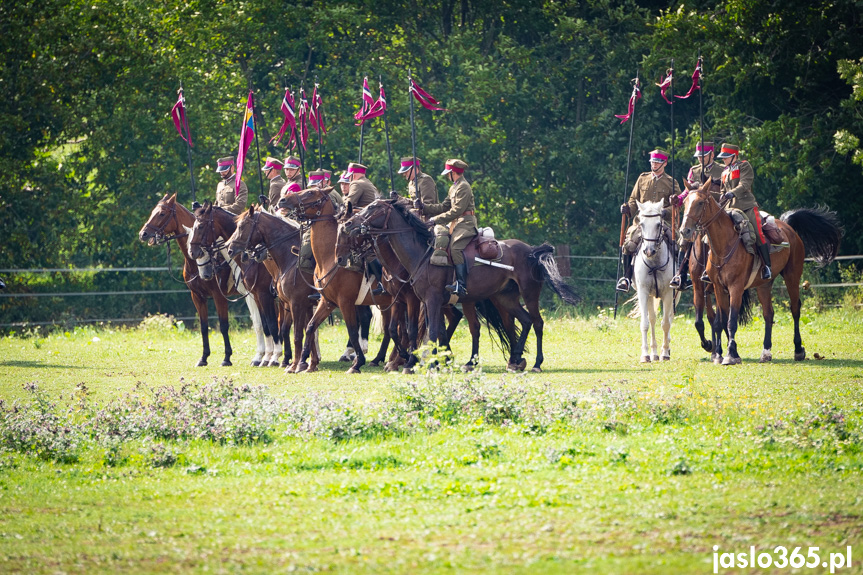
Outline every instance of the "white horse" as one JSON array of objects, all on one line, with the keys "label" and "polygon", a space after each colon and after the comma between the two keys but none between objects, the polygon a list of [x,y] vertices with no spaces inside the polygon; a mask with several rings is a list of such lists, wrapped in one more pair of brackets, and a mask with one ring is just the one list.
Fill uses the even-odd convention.
[{"label": "white horse", "polygon": [[638,203],[638,216],[642,239],[634,264],[634,276],[640,312],[642,340],[641,363],[651,362],[650,349],[648,345],[648,328],[651,332],[652,361],[660,361],[660,355],[657,351],[656,326],[656,317],[660,301],[662,305],[662,325],[664,337],[661,353],[661,361],[670,360],[670,331],[674,314],[674,291],[669,285],[673,272],[672,255],[668,244],[665,240],[667,225],[662,219],[663,201]]}]

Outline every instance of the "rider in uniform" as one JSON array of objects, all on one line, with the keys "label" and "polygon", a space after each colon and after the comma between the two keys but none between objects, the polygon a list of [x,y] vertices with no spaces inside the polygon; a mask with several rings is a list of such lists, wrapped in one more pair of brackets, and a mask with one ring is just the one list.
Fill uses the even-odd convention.
[{"label": "rider in uniform", "polygon": [[[420,169],[420,159],[411,157],[402,157],[400,163],[401,165],[398,173],[402,175],[408,183],[408,193],[411,200],[415,201],[418,199],[424,204],[434,204],[438,203],[438,197],[436,185],[434,180],[430,175],[423,173]],[[422,219],[427,220],[422,214],[418,214]],[[419,193],[417,193],[417,182],[419,187]]]},{"label": "rider in uniform", "polygon": [[235,158],[231,156],[219,158],[216,170],[222,178],[217,187],[216,196],[214,205],[220,207],[233,214],[237,215],[243,212],[247,204],[248,190],[246,184],[241,179],[239,187],[239,191],[235,191],[235,182],[236,178],[235,163]]},{"label": "rider in uniform", "polygon": [[269,191],[268,196],[260,196],[260,200],[263,205],[267,201],[269,213],[276,213],[278,209],[278,202],[281,196],[281,192],[286,183],[280,172],[284,167],[282,162],[276,158],[268,157],[262,169],[264,175],[269,181]]},{"label": "rider in uniform", "polygon": [[[690,189],[684,190],[681,194],[672,198],[672,203],[677,206],[681,206],[691,189],[698,189],[709,179],[711,180],[710,193],[718,203],[720,198],[721,176],[724,167],[714,161],[714,142],[706,141],[697,143],[694,157],[699,158],[699,164],[692,166],[687,176]],[[680,249],[677,262],[678,274],[673,277],[670,283],[670,287],[683,291],[690,289],[692,284],[688,277],[688,268],[692,242],[684,240],[681,234],[680,241]]]},{"label": "rider in uniform", "polygon": [[367,167],[358,163],[350,163],[348,167],[348,177],[350,181],[348,192],[344,199],[346,205],[349,201],[352,205],[354,210],[362,209],[380,197],[379,191],[366,176]]},{"label": "rider in uniform", "polygon": [[[642,173],[638,178],[631,193],[628,203],[622,204],[620,209],[622,214],[633,216],[633,224],[627,229],[626,240],[623,247],[624,253],[624,274],[617,283],[616,290],[624,292],[628,292],[631,286],[633,271],[632,258],[640,243],[640,227],[637,215],[637,202],[656,202],[662,200],[664,208],[670,208],[670,196],[679,194],[679,187],[672,177],[664,172],[668,159],[668,155],[664,150],[656,149],[650,152],[649,159],[651,171]],[[663,211],[663,219],[669,230],[671,226],[670,215],[670,209]]]},{"label": "rider in uniform", "polygon": [[449,247],[456,274],[456,283],[445,286],[448,291],[456,293],[460,298],[467,295],[468,268],[463,253],[470,240],[478,234],[475,213],[475,203],[472,188],[464,176],[464,172],[469,166],[460,159],[451,159],[446,161],[445,170],[440,174],[446,176],[452,183],[446,199],[440,203],[425,204],[420,198],[415,201],[415,206],[420,213],[431,217],[428,221],[435,229],[435,253],[432,257],[431,264],[448,266],[445,255],[440,253],[445,247],[443,240],[438,244],[438,238],[444,238],[449,235]]},{"label": "rider in uniform", "polygon": [[753,192],[754,170],[748,161],[739,159],[739,146],[723,142],[718,158],[723,160],[726,167],[721,176],[721,201],[726,202],[725,207],[739,209],[746,215],[755,230],[756,249],[763,263],[761,278],[765,280],[771,279],[772,275],[769,250],[769,246],[763,234],[758,206]]}]

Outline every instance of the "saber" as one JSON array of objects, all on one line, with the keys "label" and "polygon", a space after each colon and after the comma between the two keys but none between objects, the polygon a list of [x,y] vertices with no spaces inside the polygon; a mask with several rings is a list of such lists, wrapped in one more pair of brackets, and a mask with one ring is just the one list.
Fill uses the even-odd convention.
[{"label": "saber", "polygon": [[514,267],[509,265],[484,259],[479,257],[475,257],[474,260],[479,263],[508,270],[509,271],[514,271]]}]

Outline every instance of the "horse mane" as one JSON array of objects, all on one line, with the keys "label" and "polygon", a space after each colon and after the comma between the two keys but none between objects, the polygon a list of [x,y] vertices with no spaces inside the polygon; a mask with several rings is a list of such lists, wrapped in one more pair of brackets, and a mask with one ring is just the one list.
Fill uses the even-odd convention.
[{"label": "horse mane", "polygon": [[428,240],[434,239],[434,232],[427,226],[429,225],[413,212],[411,210],[413,204],[409,199],[403,198],[399,198],[394,200],[380,200],[390,203],[403,217],[406,221],[421,238]]}]

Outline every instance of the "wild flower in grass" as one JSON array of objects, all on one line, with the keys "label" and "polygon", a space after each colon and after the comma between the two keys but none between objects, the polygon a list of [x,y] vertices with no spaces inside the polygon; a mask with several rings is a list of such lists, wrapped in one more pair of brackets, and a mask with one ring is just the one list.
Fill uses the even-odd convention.
[{"label": "wild flower in grass", "polygon": [[177,463],[179,458],[177,453],[174,450],[162,443],[157,443],[152,445],[145,451],[149,457],[149,465],[155,468],[168,468],[173,466]]},{"label": "wild flower in grass", "polygon": [[692,467],[686,459],[685,457],[681,456],[674,462],[669,471],[669,475],[688,475],[692,473]]},{"label": "wild flower in grass", "polygon": [[31,454],[45,460],[52,460],[65,463],[78,462],[80,445],[83,438],[78,426],[69,420],[67,414],[62,415],[58,414],[56,404],[50,401],[46,393],[33,382],[24,383],[24,388],[31,396],[29,403],[20,404],[16,402],[7,408],[5,401],[0,400],[0,445],[19,452]]},{"label": "wild flower in grass", "polygon": [[648,406],[648,417],[652,423],[663,425],[677,424],[682,425],[688,423],[689,414],[687,409],[681,404],[674,401],[660,400],[661,401],[650,402]]}]

